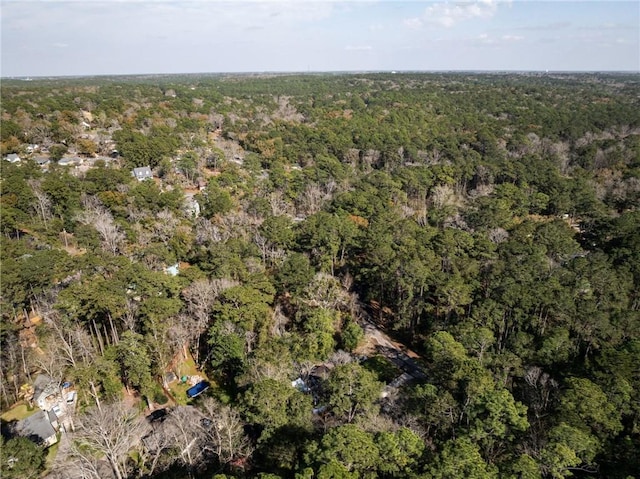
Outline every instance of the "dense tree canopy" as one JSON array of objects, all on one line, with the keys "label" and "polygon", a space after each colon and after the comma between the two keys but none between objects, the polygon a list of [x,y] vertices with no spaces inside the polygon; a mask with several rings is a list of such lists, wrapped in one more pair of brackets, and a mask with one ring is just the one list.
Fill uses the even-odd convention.
[{"label": "dense tree canopy", "polygon": [[[631,477],[639,471],[640,425],[638,358],[640,350],[640,84],[635,74],[379,74],[340,75],[170,76],[2,81],[2,154],[20,153],[21,163],[3,161],[0,180],[1,342],[0,400],[4,411],[25,396],[23,386],[43,370],[75,383],[78,393],[77,424],[110,423],[103,416],[111,410],[131,430],[111,453],[87,428],[74,435],[73,466],[97,471],[103,457],[119,477],[355,477],[496,478]],[[3,475],[25,477],[43,467],[39,452],[8,463],[32,447],[19,438],[3,442]],[[197,399],[169,393],[166,376],[184,364],[208,377],[212,386]],[[140,422],[133,404],[156,409],[165,400],[170,410],[167,421]],[[153,178],[137,182],[130,170],[149,165]]]}]

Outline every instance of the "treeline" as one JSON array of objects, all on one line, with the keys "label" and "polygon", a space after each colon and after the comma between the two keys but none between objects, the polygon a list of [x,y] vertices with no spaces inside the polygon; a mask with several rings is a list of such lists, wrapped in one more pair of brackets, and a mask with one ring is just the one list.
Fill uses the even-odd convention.
[{"label": "treeline", "polygon": [[[1,163],[2,354],[1,399],[5,408],[20,399],[20,388],[37,370],[78,384],[88,424],[97,417],[93,407],[113,408],[114,418],[125,387],[152,403],[162,400],[161,378],[185,346],[216,385],[199,407],[191,434],[201,454],[185,455],[177,435],[165,446],[137,445],[137,456],[106,457],[122,476],[179,477],[197,473],[263,477],[361,477],[490,478],[631,477],[639,469],[640,423],[638,359],[640,355],[640,91],[637,75],[534,75],[364,75],[183,78],[2,83],[2,153],[22,153],[21,164]],[[414,380],[382,399],[382,388],[402,372],[381,354],[362,359],[363,329],[371,321],[417,352],[426,379]],[[104,158],[86,172],[52,165],[45,172],[30,159],[25,146],[64,147],[87,158],[119,151],[118,159]],[[22,325],[31,310],[44,319],[35,331],[41,353],[26,345]],[[314,382],[313,365],[327,366],[311,393],[290,386],[294,379]],[[136,182],[129,169],[150,165],[157,180]],[[175,278],[164,271],[178,262],[181,271]],[[227,446],[212,430],[229,432]],[[195,215],[191,197],[200,205]]]}]

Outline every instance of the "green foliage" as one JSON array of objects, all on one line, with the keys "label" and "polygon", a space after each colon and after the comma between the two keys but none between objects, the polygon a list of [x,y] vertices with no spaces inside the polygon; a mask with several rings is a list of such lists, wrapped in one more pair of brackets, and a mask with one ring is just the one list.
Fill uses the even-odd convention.
[{"label": "green foliage", "polygon": [[245,331],[232,323],[227,321],[218,321],[209,329],[209,356],[214,374],[228,383],[244,370],[244,364],[246,359],[245,348]]},{"label": "green foliage", "polygon": [[[640,415],[637,368],[640,300],[639,130],[637,77],[624,74],[518,75],[381,73],[332,75],[110,77],[2,82],[2,152],[25,153],[25,142],[47,145],[54,161],[72,144],[86,156],[114,141],[121,157],[80,170],[3,162],[0,192],[2,343],[1,401],[13,403],[27,372],[40,367],[16,334],[31,308],[44,319],[38,327],[39,348],[57,358],[77,386],[80,406],[119,400],[124,384],[161,401],[154,377],[166,373],[179,350],[196,352],[232,408],[239,404],[256,443],[251,458],[238,458],[238,474],[291,477],[567,477],[578,469],[618,479],[638,470]],[[415,353],[425,378],[405,384],[378,404],[382,382],[390,382],[412,363],[402,364],[379,331],[367,337],[367,348],[378,346],[382,355],[346,364],[344,352],[361,345],[366,320]],[[209,184],[195,196],[203,211],[198,219],[187,213],[182,185],[193,186],[205,177]],[[91,111],[100,146],[79,136],[80,111]],[[212,287],[187,305],[180,291],[197,279],[210,279]],[[137,183],[129,173],[134,166],[152,166],[161,180]],[[160,461],[155,468],[160,477],[181,476],[183,472]],[[108,234],[125,235],[109,255],[101,253]],[[210,440],[203,469],[214,470],[216,440]],[[289,385],[298,375],[307,379],[312,391],[304,394]],[[181,273],[175,278],[161,272],[179,259]],[[328,378],[319,381],[312,372],[328,371]],[[245,162],[227,161],[238,153]]]},{"label": "green foliage", "polygon": [[199,195],[202,199],[203,213],[206,217],[212,217],[217,214],[222,215],[232,210],[234,203],[232,198],[229,192],[219,186],[218,181],[214,178],[209,181],[205,190]]},{"label": "green foliage", "polygon": [[380,459],[380,452],[371,435],[354,425],[344,425],[332,429],[323,437],[320,443],[311,445],[305,456],[305,462],[317,465],[318,475],[324,477],[350,477],[354,473],[361,477],[376,470]]},{"label": "green foliage", "polygon": [[396,477],[405,474],[409,476],[420,468],[420,460],[425,450],[425,445],[422,439],[412,431],[406,428],[401,428],[395,432],[381,432],[376,435],[375,441],[378,448],[381,460],[378,468],[381,474]]},{"label": "green foliage", "polygon": [[50,159],[52,162],[56,162],[59,160],[67,153],[68,149],[65,145],[52,145],[49,149],[49,155]]},{"label": "green foliage", "polygon": [[342,328],[340,336],[340,341],[342,349],[351,352],[356,349],[364,337],[364,332],[362,328],[354,321],[348,321]]},{"label": "green foliage", "polygon": [[247,420],[258,425],[262,428],[261,440],[265,440],[279,428],[286,426],[292,426],[309,430],[311,426],[311,413],[312,407],[311,398],[305,395],[289,384],[272,379],[267,378],[251,385],[242,396],[241,400],[243,409]]},{"label": "green foliage", "polygon": [[314,271],[307,256],[300,253],[293,252],[289,255],[278,269],[275,276],[276,284],[279,290],[283,292],[299,293],[303,291],[311,281],[314,276]]},{"label": "green foliage", "polygon": [[321,308],[304,308],[298,311],[297,323],[301,334],[300,342],[296,354],[299,359],[306,360],[324,360],[335,348],[334,336],[336,332],[335,326],[339,319],[339,313]]},{"label": "green foliage", "polygon": [[353,362],[338,366],[332,370],[330,375],[326,382],[325,387],[327,394],[327,403],[333,415],[340,421],[350,423],[358,417],[368,414],[374,414],[377,407],[376,403],[382,390],[382,384],[377,380],[376,374]]},{"label": "green foliage", "polygon": [[147,166],[156,167],[162,158],[173,156],[178,145],[176,138],[168,132],[158,128],[153,131],[149,136],[129,129],[123,129],[114,133],[113,137],[116,142],[118,151],[127,161],[129,168]]},{"label": "green foliage", "polygon": [[588,379],[582,378],[568,378],[567,383],[567,388],[561,399],[560,414],[567,423],[583,429],[590,430],[598,437],[607,437],[620,431],[622,427],[620,420],[620,412],[609,400],[607,396],[599,386]]},{"label": "green foliage", "polygon": [[259,342],[265,339],[268,330],[271,317],[271,312],[270,305],[273,300],[273,287],[268,282],[264,285],[264,289],[260,289],[249,286],[235,286],[224,291],[214,306],[214,314],[218,321],[224,322],[228,322],[238,327],[243,331],[249,331],[253,332],[257,335]]},{"label": "green foliage", "polygon": [[151,397],[153,392],[153,381],[150,368],[151,362],[148,353],[144,344],[144,339],[142,335],[126,330],[117,346],[117,356],[121,366],[123,376],[129,385],[137,389],[145,396]]},{"label": "green foliage", "polygon": [[462,479],[466,478],[477,479],[487,479],[499,477],[496,468],[486,463],[481,456],[477,447],[469,438],[464,437],[448,441],[441,452],[430,467],[429,471],[431,479]]},{"label": "green foliage", "polygon": [[45,465],[45,451],[30,440],[22,437],[18,437],[11,439],[5,441],[4,437],[0,437],[0,462],[2,470],[2,477],[9,479],[17,479],[38,478]]}]

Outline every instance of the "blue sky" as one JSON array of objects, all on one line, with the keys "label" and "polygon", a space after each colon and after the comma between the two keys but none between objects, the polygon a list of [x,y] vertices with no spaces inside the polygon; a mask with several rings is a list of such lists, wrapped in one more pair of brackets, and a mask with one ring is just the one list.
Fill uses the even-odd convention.
[{"label": "blue sky", "polygon": [[640,70],[640,1],[563,1],[493,0],[446,2],[412,0],[284,1],[257,0],[253,1],[88,0],[78,1],[37,0],[0,0],[1,75],[5,77],[153,73],[279,71],[443,70],[561,70],[565,71]]}]

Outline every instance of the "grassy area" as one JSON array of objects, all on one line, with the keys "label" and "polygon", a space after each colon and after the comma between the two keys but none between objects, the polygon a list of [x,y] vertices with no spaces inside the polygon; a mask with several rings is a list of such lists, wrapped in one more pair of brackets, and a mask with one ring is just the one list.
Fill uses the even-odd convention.
[{"label": "grassy area", "polygon": [[190,387],[188,384],[184,384],[180,382],[175,382],[170,385],[169,390],[173,396],[177,404],[181,405],[185,405],[188,403],[189,399],[186,394],[187,389]]},{"label": "grassy area", "polygon": [[189,354],[188,358],[177,366],[175,371],[178,376],[178,380],[170,384],[168,389],[174,398],[177,404],[182,405],[186,405],[191,401],[187,396],[186,391],[192,386],[187,383],[182,383],[181,378],[184,376],[192,376],[196,375],[200,376],[205,380],[210,381],[203,372],[197,369],[196,365],[192,357]]},{"label": "grassy area", "polygon": [[179,378],[183,376],[199,375],[203,376],[203,373],[198,370],[196,366],[195,362],[190,354],[185,361],[178,365],[176,373],[177,373]]},{"label": "grassy area", "polygon": [[57,436],[58,438],[58,442],[47,449],[47,453],[45,459],[45,474],[42,475],[46,477],[46,472],[51,470],[54,464],[55,459],[60,445],[60,438],[61,434],[59,432]]},{"label": "grassy area", "polygon": [[39,409],[34,407],[30,409],[25,403],[21,403],[16,406],[8,411],[4,413],[0,416],[4,421],[9,422],[14,420],[18,421],[26,418],[36,413]]}]

